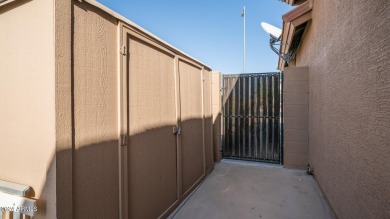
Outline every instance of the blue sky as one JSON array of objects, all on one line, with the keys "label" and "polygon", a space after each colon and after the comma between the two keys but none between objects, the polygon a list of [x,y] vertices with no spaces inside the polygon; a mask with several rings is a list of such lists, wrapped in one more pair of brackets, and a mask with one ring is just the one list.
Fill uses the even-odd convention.
[{"label": "blue sky", "polygon": [[244,5],[246,8],[246,72],[265,72],[276,71],[278,57],[269,47],[268,43],[269,37],[261,28],[260,22],[264,21],[280,28],[282,27],[282,21],[281,16],[293,8],[292,7],[277,0],[164,0],[98,0],[98,1],[129,19],[186,53],[210,66],[214,70],[218,70],[225,74],[234,73],[242,73],[243,69],[243,20],[241,13]]}]

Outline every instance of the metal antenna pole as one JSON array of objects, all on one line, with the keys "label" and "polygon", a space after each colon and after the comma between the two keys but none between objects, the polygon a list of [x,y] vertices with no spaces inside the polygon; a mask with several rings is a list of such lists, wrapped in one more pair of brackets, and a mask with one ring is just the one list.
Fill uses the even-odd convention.
[{"label": "metal antenna pole", "polygon": [[244,5],[243,12],[243,19],[244,17],[243,23],[244,21],[243,25],[244,23],[244,49],[243,64],[243,73],[245,73],[246,59],[246,29],[245,25],[246,26],[245,22],[246,18],[246,14],[245,7]]}]

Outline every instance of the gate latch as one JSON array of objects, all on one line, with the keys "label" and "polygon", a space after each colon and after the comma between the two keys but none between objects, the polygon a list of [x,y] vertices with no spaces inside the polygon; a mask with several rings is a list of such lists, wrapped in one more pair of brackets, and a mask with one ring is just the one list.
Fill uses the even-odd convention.
[{"label": "gate latch", "polygon": [[127,135],[121,135],[120,139],[121,145],[122,146],[126,146],[127,144]]},{"label": "gate latch", "polygon": [[180,128],[176,126],[174,126],[173,129],[173,134],[176,134],[180,135],[181,133],[181,128]]}]

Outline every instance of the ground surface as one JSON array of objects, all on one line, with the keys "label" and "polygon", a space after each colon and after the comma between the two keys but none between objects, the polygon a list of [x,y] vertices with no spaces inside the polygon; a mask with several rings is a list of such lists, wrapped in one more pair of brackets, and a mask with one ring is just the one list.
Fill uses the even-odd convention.
[{"label": "ground surface", "polygon": [[279,166],[240,161],[224,160],[216,165],[215,169],[189,198],[185,203],[173,212],[170,218],[177,219],[202,219],[206,218],[210,219],[217,218],[226,219],[230,218],[235,219],[257,218],[274,219],[280,218],[303,219],[326,219],[334,217],[319,188],[312,176],[306,175],[305,171],[285,169]]}]

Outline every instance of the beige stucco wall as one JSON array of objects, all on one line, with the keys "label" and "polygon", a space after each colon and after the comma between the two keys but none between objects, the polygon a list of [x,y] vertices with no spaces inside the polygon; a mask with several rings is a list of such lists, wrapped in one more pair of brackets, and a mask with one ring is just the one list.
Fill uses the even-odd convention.
[{"label": "beige stucco wall", "polygon": [[55,186],[55,168],[56,164],[54,159],[55,149],[55,106],[54,41],[54,2],[47,0],[37,0],[31,1],[19,0],[0,7],[0,122],[0,179],[31,186],[35,191],[38,202],[38,218],[42,218],[45,214],[47,218],[54,218],[56,213]]},{"label": "beige stucco wall", "polygon": [[221,108],[221,73],[216,71],[212,72],[212,90],[211,94],[212,98],[212,110],[213,132],[213,139],[214,157],[214,161],[216,162],[222,159],[221,150],[221,115],[222,117]]},{"label": "beige stucco wall", "polygon": [[312,21],[305,35],[297,56],[297,66],[309,66],[309,163],[313,166],[315,175],[318,181],[335,212],[339,218],[390,218],[390,149],[390,70],[390,24],[390,2],[386,0],[370,1],[334,1],[316,0],[314,4]]}]

